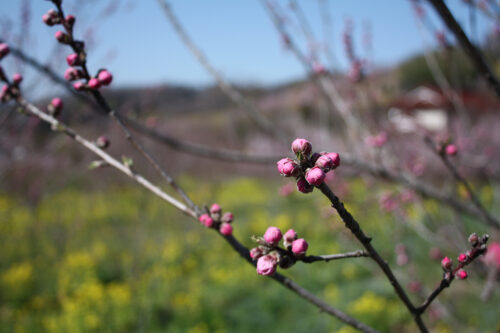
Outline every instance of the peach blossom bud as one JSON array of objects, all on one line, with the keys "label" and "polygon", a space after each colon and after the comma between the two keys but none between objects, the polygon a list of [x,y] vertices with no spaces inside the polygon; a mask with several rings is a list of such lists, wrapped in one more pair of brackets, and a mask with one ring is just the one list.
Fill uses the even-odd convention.
[{"label": "peach blossom bud", "polygon": [[325,174],[319,167],[314,167],[312,168],[307,170],[305,177],[308,183],[315,186],[318,186],[322,184],[324,180],[326,175]]},{"label": "peach blossom bud", "polygon": [[230,212],[225,212],[227,213],[223,214],[221,221],[227,223],[231,223],[233,221],[233,217],[234,218],[232,213]]},{"label": "peach blossom bud", "polygon": [[310,185],[305,179],[301,177],[297,182],[297,188],[299,192],[304,193],[309,193],[313,191],[314,190],[314,186]]},{"label": "peach blossom bud", "polygon": [[105,149],[110,146],[110,142],[108,138],[104,136],[101,136],[97,138],[96,143],[97,147],[102,148],[100,149]]},{"label": "peach blossom bud", "polygon": [[15,73],[13,76],[13,83],[17,85],[21,83],[23,79],[22,75],[18,73]]},{"label": "peach blossom bud", "polygon": [[208,218],[209,218],[211,217],[207,214],[203,214],[198,217],[200,218],[198,218],[201,223],[204,224],[205,220]]},{"label": "peach blossom bud", "polygon": [[464,263],[467,259],[468,256],[465,254],[463,253],[458,256],[458,260],[460,263]]},{"label": "peach blossom bud", "polygon": [[474,247],[478,244],[479,238],[477,234],[476,233],[472,233],[468,238],[469,243]]},{"label": "peach blossom bud", "polygon": [[42,21],[46,24],[50,26],[52,26],[53,25],[52,20],[50,15],[46,13],[42,15]]},{"label": "peach blossom bud", "polygon": [[98,89],[102,86],[101,85],[100,81],[96,78],[91,78],[88,82],[88,84],[89,88],[94,89]]},{"label": "peach blossom bud", "polygon": [[289,158],[284,158],[277,162],[277,167],[280,174],[286,177],[297,176],[299,172],[300,171],[298,166],[294,161]]},{"label": "peach blossom bud", "polygon": [[468,275],[466,271],[462,269],[459,269],[456,274],[457,277],[462,280],[466,279],[468,276]]},{"label": "peach blossom bud", "polygon": [[258,259],[263,255],[263,252],[261,248],[259,247],[255,247],[257,248],[252,248],[250,251],[250,256],[253,260],[257,260]]},{"label": "peach blossom bud", "polygon": [[340,164],[340,157],[338,153],[334,152],[331,152],[326,154],[326,156],[330,158],[333,162],[333,169],[337,168]]},{"label": "peach blossom bud", "polygon": [[63,106],[63,103],[61,98],[60,98],[57,97],[52,99],[51,104],[53,106],[58,110],[62,110]]},{"label": "peach blossom bud", "polygon": [[334,165],[332,159],[329,157],[325,155],[321,155],[317,160],[316,159],[315,166],[320,168],[326,171],[328,171],[331,169],[333,169]]},{"label": "peach blossom bud", "polygon": [[452,260],[450,258],[446,257],[441,260],[441,264],[442,268],[446,271],[451,269],[452,265]]},{"label": "peach blossom bud", "polygon": [[292,151],[296,154],[301,153],[306,156],[310,154],[312,149],[312,146],[310,142],[305,139],[300,138],[296,138],[292,143]]},{"label": "peach blossom bud", "polygon": [[0,59],[1,59],[10,53],[10,49],[8,45],[9,44],[4,43],[0,43]]},{"label": "peach blossom bud", "polygon": [[211,228],[214,224],[214,220],[210,217],[206,217],[203,222],[204,226],[208,228]]},{"label": "peach blossom bud", "polygon": [[83,72],[80,70],[73,67],[68,67],[70,68],[67,68],[64,74],[64,78],[69,81],[75,80],[83,78]]},{"label": "peach blossom bud", "polygon": [[300,255],[298,256],[304,255],[308,248],[308,243],[302,238],[298,239],[297,239],[292,242],[292,252],[296,255]]},{"label": "peach blossom bud", "polygon": [[57,40],[62,43],[68,43],[70,40],[70,36],[61,31],[57,31],[56,30],[55,35],[56,40]]},{"label": "peach blossom bud", "polygon": [[297,234],[293,229],[289,229],[284,235],[283,239],[284,243],[284,246],[287,247],[291,245],[293,241],[297,239]]},{"label": "peach blossom bud", "polygon": [[212,204],[212,205],[210,209],[211,214],[220,214],[222,210],[220,206],[216,203]]},{"label": "peach blossom bud", "polygon": [[312,154],[310,158],[311,163],[315,163],[320,156],[322,156],[322,154],[316,152]]},{"label": "peach blossom bud", "polygon": [[65,19],[66,23],[68,24],[70,28],[73,27],[73,26],[75,22],[75,16],[73,15],[67,15]]},{"label": "peach blossom bud", "polygon": [[112,77],[111,73],[106,70],[101,70],[98,75],[98,79],[102,85],[109,85],[112,81],[113,77]]},{"label": "peach blossom bud", "polygon": [[84,83],[80,82],[75,82],[73,85],[74,89],[79,91],[83,91],[86,87],[86,85]]},{"label": "peach blossom bud", "polygon": [[263,237],[265,241],[269,244],[273,245],[277,245],[282,238],[282,234],[280,229],[276,227],[272,226],[266,230],[266,231]]},{"label": "peach blossom bud", "polygon": [[457,145],[452,144],[448,144],[450,145],[447,145],[445,151],[447,155],[451,156],[455,156],[457,154],[458,150],[456,146]]},{"label": "peach blossom bud", "polygon": [[257,267],[256,269],[258,274],[265,276],[268,276],[274,274],[276,270],[277,264],[277,258],[274,256],[269,254],[259,258],[257,262]]},{"label": "peach blossom bud", "polygon": [[225,236],[229,236],[231,235],[233,231],[233,227],[230,225],[232,224],[226,223],[225,222],[220,225],[220,229],[219,230],[221,234]]},{"label": "peach blossom bud", "polygon": [[80,65],[81,63],[79,55],[76,53],[72,53],[66,57],[66,60],[69,66],[73,66]]}]

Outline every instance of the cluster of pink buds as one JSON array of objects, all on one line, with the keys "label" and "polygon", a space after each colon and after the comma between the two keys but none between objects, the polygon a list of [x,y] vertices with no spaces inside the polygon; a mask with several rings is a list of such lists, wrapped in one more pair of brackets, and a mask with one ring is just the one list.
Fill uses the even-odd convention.
[{"label": "cluster of pink buds", "polygon": [[229,236],[234,232],[231,224],[233,220],[233,213],[229,212],[222,214],[222,210],[220,206],[216,203],[214,203],[206,213],[199,216],[199,220],[205,227],[219,230],[220,233],[225,236]]},{"label": "cluster of pink buds", "polygon": [[324,181],[327,173],[340,165],[340,159],[339,154],[333,152],[329,153],[325,152],[316,153],[312,153],[312,146],[310,142],[304,139],[298,138],[292,142],[292,150],[296,156],[295,160],[288,158],[284,158],[277,162],[277,168],[280,174],[286,177],[295,177],[297,180],[297,189],[303,193],[308,193],[312,192],[315,186],[320,186]]},{"label": "cluster of pink buds", "polygon": [[[293,229],[289,229],[283,236],[279,228],[271,226],[266,231],[262,237],[253,237],[253,239],[260,245],[250,250],[250,255],[253,261],[257,261],[257,273],[261,275],[271,275],[275,273],[277,266],[285,269],[291,267],[298,260],[303,259],[308,248],[308,243],[302,238],[298,238],[297,234]],[[284,248],[279,247],[279,241],[283,241]]]},{"label": "cluster of pink buds", "polygon": [[[74,89],[79,91],[90,90],[96,90],[103,86],[107,86],[111,83],[113,78],[111,73],[105,69],[100,69],[95,77],[91,77],[88,73],[85,65],[86,63],[86,54],[84,50],[84,42],[73,40],[73,28],[76,18],[72,15],[68,15],[64,18],[61,12],[52,9],[43,15],[42,19],[47,25],[51,26],[60,24],[64,27],[65,31],[60,30],[55,32],[55,37],[57,41],[63,44],[67,44],[71,46],[74,52],[66,57],[66,62],[70,67],[65,71],[64,78],[69,81],[76,81],[73,85]],[[85,79],[85,83],[78,80]]]},{"label": "cluster of pink buds", "polygon": [[468,274],[463,268],[469,264],[475,259],[481,255],[485,254],[487,250],[486,244],[489,238],[486,234],[481,237],[474,233],[469,236],[468,240],[471,245],[471,249],[464,253],[459,254],[458,259],[458,264],[454,269],[452,260],[448,257],[444,257],[441,261],[441,265],[444,271],[444,279],[450,282],[453,278],[455,276],[462,280],[467,278]]}]

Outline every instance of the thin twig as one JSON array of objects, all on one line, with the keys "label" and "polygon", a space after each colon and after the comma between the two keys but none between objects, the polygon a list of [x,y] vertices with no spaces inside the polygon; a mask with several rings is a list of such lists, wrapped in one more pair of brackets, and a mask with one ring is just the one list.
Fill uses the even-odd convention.
[{"label": "thin twig", "polygon": [[472,43],[467,36],[460,25],[454,17],[443,0],[428,0],[445,23],[450,31],[454,34],[456,38],[460,43],[462,47],[466,52],[478,71],[487,81],[492,89],[496,92],[497,96],[500,97],[500,82],[493,72],[481,53]]},{"label": "thin twig", "polygon": [[357,250],[350,252],[337,254],[325,255],[313,255],[307,256],[299,260],[303,261],[301,262],[310,263],[319,261],[323,261],[328,262],[334,260],[349,258],[362,257],[368,257],[371,255],[367,252],[362,250]]},{"label": "thin twig", "polygon": [[345,209],[344,205],[325,183],[323,183],[318,187],[321,191],[330,201],[333,207],[337,212],[346,226],[366,249],[370,256],[380,267],[393,287],[396,293],[410,313],[421,332],[428,332],[428,330],[417,312],[415,307],[402,287],[387,263],[379,254],[371,244],[371,238],[364,233],[359,224],[351,214]]},{"label": "thin twig", "polygon": [[483,218],[483,220],[487,221],[491,226],[498,228],[500,227],[500,225],[496,219],[491,215],[483,205],[464,176],[460,174],[460,173],[454,164],[450,161],[448,157],[444,151],[438,151],[435,144],[431,138],[425,136],[425,141],[429,148],[438,156],[445,166],[452,174],[456,181],[462,184],[465,188],[473,204],[477,209]]}]

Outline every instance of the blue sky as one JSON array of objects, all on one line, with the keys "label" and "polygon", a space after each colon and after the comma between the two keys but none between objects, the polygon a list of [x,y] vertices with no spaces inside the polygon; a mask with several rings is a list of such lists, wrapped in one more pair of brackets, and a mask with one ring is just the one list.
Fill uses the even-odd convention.
[{"label": "blue sky", "polygon": [[[176,83],[202,85],[214,82],[179,40],[155,0],[122,0],[112,15],[102,12],[113,0],[63,0],[67,13],[75,12],[76,5],[87,4],[77,12],[76,35],[81,37],[92,26],[94,43],[89,46],[89,64],[91,69],[106,67],[114,73],[115,85],[121,86],[136,85],[152,85],[160,83]],[[240,83],[277,84],[304,76],[304,70],[292,55],[283,48],[280,39],[260,1],[254,0],[170,0],[173,9],[194,40],[202,49],[212,63],[230,80]],[[409,0],[346,0],[342,1],[326,0],[333,23],[331,46],[338,61],[337,67],[344,70],[348,63],[340,40],[346,18],[354,22],[355,47],[360,56],[364,55],[362,46],[363,26],[368,23],[372,28],[373,60],[376,65],[385,66],[393,64],[422,50],[423,44]],[[43,25],[40,16],[53,6],[49,1],[35,0],[25,0],[32,8],[29,38],[25,46],[26,52],[44,61],[53,53],[54,63],[61,63],[65,55],[69,54],[68,48],[55,46],[53,35],[57,28]],[[3,38],[12,42],[20,30],[19,23],[21,0],[2,0],[0,4]],[[316,36],[323,40],[319,0],[298,0],[312,25]],[[460,0],[449,0],[448,4],[468,32],[468,9]],[[478,15],[478,27],[481,35],[492,27],[492,23],[483,16]],[[435,25],[440,28],[444,26],[429,7],[425,6]],[[427,47],[435,47],[436,43],[433,37],[427,34]],[[296,28],[291,28],[294,35],[301,39],[301,32]],[[287,9],[288,1],[280,0],[280,4]],[[10,20],[12,28],[4,28]],[[292,11],[287,11],[290,17],[294,17]],[[64,65],[58,71],[64,72]]]}]

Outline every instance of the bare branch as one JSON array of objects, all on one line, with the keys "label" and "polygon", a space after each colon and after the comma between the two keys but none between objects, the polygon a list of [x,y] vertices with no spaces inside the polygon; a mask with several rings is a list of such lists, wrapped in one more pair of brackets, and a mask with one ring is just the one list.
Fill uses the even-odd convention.
[{"label": "bare branch", "polygon": [[337,254],[325,255],[316,255],[318,256],[313,255],[304,257],[305,258],[300,259],[302,262],[309,263],[320,261],[323,261],[328,262],[334,260],[349,258],[362,257],[368,257],[371,255],[367,252],[362,250],[357,250],[350,252]]},{"label": "bare branch", "polygon": [[452,32],[460,43],[462,47],[466,52],[480,74],[484,76],[484,77],[491,87],[496,93],[499,98],[500,96],[500,83],[498,79],[487,63],[480,51],[474,46],[452,14],[443,0],[428,0],[445,23],[450,31]]}]

